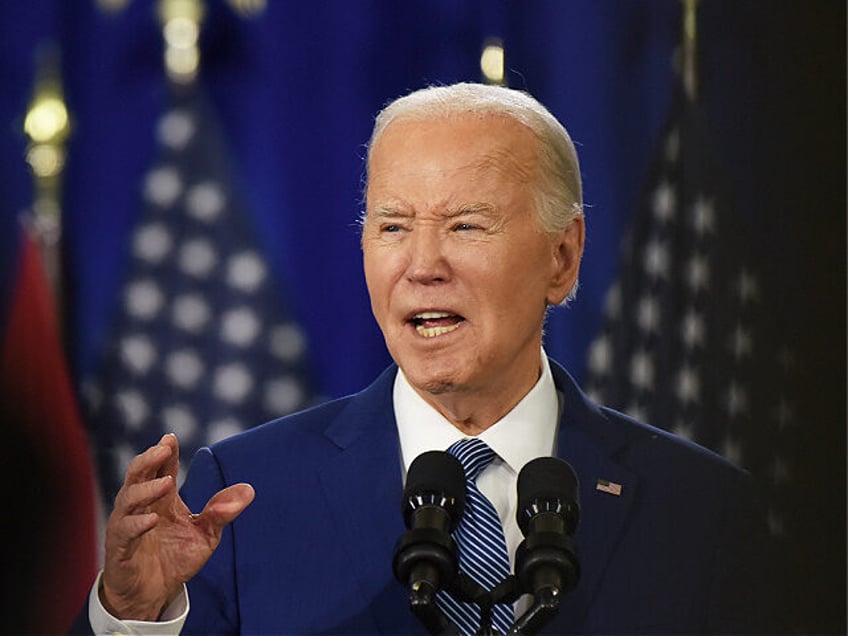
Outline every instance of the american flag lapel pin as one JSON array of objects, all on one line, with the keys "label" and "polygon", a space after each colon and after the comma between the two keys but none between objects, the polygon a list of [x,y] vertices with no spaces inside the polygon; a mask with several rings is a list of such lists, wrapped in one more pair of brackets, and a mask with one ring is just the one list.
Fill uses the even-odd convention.
[{"label": "american flag lapel pin", "polygon": [[613,482],[603,479],[598,479],[596,485],[596,490],[602,492],[616,496],[620,496],[622,492],[622,485],[618,483]]}]

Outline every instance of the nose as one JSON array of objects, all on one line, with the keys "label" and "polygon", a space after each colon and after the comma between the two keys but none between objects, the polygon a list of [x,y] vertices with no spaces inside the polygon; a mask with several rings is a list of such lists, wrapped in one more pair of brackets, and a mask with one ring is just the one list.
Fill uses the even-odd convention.
[{"label": "nose", "polygon": [[407,279],[412,282],[429,285],[445,282],[450,279],[450,267],[443,240],[438,229],[433,227],[419,226],[410,234],[406,244],[408,250]]}]

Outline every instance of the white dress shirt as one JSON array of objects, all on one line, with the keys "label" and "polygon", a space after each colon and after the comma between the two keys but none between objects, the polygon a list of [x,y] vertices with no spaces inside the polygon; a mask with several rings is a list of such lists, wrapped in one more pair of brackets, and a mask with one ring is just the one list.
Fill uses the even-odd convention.
[{"label": "white dress shirt", "polygon": [[[552,456],[555,448],[558,417],[558,399],[547,357],[542,351],[540,378],[527,395],[504,417],[477,436],[496,453],[496,457],[477,479],[478,488],[493,504],[503,525],[511,567],[513,570],[515,550],[523,538],[516,520],[517,495],[516,486],[518,474],[526,463],[540,456]],[[468,436],[462,433],[415,392],[400,370],[395,379],[393,399],[401,450],[404,474],[414,459],[423,452],[434,450],[446,450],[455,442]]]},{"label": "white dress shirt", "polygon": [[[553,455],[559,414],[559,403],[547,357],[542,350],[540,378],[527,395],[505,416],[478,436],[496,453],[495,459],[478,477],[477,484],[482,493],[491,501],[497,511],[504,529],[511,566],[514,570],[514,553],[523,538],[515,518],[517,502],[516,484],[518,473],[525,464],[536,457]],[[418,395],[399,369],[393,388],[393,399],[401,450],[401,465],[404,479],[409,466],[420,453],[432,450],[446,450],[455,442],[466,436]],[[154,636],[180,633],[188,614],[189,604],[187,589],[167,608],[159,622],[123,621],[110,615],[103,606],[98,595],[101,571],[89,595],[89,620],[95,634],[134,634]],[[519,613],[526,602],[519,601],[515,608]]]}]

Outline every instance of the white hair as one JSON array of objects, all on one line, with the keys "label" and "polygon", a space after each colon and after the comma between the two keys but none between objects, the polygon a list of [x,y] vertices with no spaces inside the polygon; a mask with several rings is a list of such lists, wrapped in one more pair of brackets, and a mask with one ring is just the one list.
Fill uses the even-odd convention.
[{"label": "white hair", "polygon": [[374,128],[368,146],[367,163],[370,167],[371,153],[376,142],[392,121],[399,120],[429,120],[471,113],[504,115],[517,121],[532,131],[538,141],[540,176],[534,197],[535,209],[542,228],[551,233],[561,231],[576,217],[583,214],[582,188],[578,160],[572,140],[564,127],[542,104],[525,92],[498,86],[470,83],[459,83],[446,86],[433,86],[416,91],[391,102],[376,116]]}]

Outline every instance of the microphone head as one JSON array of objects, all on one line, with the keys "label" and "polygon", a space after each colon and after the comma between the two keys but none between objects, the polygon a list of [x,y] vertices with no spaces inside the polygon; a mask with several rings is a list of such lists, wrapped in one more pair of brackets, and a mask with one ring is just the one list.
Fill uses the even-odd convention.
[{"label": "microphone head", "polygon": [[408,470],[402,501],[402,512],[406,526],[410,529],[412,516],[416,509],[429,505],[444,508],[450,516],[450,533],[456,528],[464,510],[466,489],[466,477],[461,464],[457,458],[444,451],[428,451],[415,458]]},{"label": "microphone head", "polygon": [[567,534],[574,533],[579,519],[579,503],[578,482],[575,472],[567,462],[554,457],[539,457],[527,463],[520,471],[517,483],[518,501],[516,519],[523,534],[527,537],[529,520],[541,513],[555,513],[563,519]]}]

